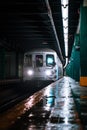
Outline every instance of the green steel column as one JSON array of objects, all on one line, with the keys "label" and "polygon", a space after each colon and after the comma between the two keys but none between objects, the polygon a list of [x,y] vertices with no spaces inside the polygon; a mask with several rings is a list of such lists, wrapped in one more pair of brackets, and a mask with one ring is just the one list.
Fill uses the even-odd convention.
[{"label": "green steel column", "polygon": [[19,59],[19,54],[20,53],[16,52],[16,78],[18,78],[18,70],[19,62],[17,61],[19,61],[18,57]]},{"label": "green steel column", "polygon": [[16,52],[16,76],[17,78],[21,78],[22,77],[22,73],[23,69],[22,71],[23,67],[23,54],[22,54],[18,52]]},{"label": "green steel column", "polygon": [[74,79],[77,81],[79,81],[80,75],[80,45],[79,34],[76,34],[75,37],[74,43],[74,47],[73,50],[74,48],[73,56],[73,60],[74,58],[73,62],[73,66],[74,70],[73,68],[74,73],[73,71],[74,77]]},{"label": "green steel column", "polygon": [[4,79],[5,75],[5,49],[1,48],[0,49],[0,79]]},{"label": "green steel column", "polygon": [[80,82],[81,87],[82,86],[87,86],[87,5],[84,6],[84,4],[81,8],[81,12],[80,23],[80,63],[81,67],[80,65],[81,69]]},{"label": "green steel column", "polygon": [[23,54],[21,53],[20,52],[19,57],[18,70],[18,74],[19,78],[22,78],[23,76]]},{"label": "green steel column", "polygon": [[66,74],[77,81],[79,81],[80,73],[80,46],[79,41],[80,43],[79,38],[79,34],[77,34],[76,33],[75,38],[72,50],[70,61],[67,67],[66,68]]}]

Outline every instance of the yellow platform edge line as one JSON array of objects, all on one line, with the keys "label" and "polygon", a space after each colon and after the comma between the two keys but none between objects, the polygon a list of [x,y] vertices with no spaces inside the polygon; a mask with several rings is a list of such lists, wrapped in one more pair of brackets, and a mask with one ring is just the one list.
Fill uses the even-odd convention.
[{"label": "yellow platform edge line", "polygon": [[80,96],[81,99],[87,99],[87,96]]},{"label": "yellow platform edge line", "polygon": [[87,88],[87,77],[80,77],[80,86],[86,86]]}]

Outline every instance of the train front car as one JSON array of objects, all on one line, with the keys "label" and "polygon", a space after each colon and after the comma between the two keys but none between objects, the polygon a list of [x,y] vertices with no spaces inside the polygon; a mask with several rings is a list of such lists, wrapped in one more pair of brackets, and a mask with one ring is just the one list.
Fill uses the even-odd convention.
[{"label": "train front car", "polygon": [[55,51],[51,49],[36,49],[30,52],[25,53],[24,58],[23,76],[23,79],[24,81],[29,80],[38,80],[51,81],[55,81],[60,77],[62,76],[61,70],[63,69],[62,66],[61,62],[60,62],[58,57]]}]

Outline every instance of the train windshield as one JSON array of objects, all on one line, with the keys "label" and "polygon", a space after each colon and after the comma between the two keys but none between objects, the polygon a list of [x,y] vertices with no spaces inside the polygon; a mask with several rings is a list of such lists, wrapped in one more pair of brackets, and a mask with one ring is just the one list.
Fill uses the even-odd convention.
[{"label": "train windshield", "polygon": [[54,66],[55,60],[54,59],[54,55],[50,54],[47,54],[46,57],[46,65],[49,66]]},{"label": "train windshield", "polygon": [[32,55],[25,55],[24,64],[26,66],[32,66]]},{"label": "train windshield", "polygon": [[42,67],[43,65],[43,55],[36,55],[36,67]]}]

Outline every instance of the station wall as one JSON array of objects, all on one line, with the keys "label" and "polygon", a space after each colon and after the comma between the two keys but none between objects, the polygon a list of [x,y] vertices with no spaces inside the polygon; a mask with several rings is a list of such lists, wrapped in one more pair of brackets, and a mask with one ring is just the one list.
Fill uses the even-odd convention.
[{"label": "station wall", "polygon": [[9,51],[3,48],[0,48],[0,79],[6,79],[17,78],[21,78],[22,76],[23,61],[23,54],[15,52],[16,51]]}]

